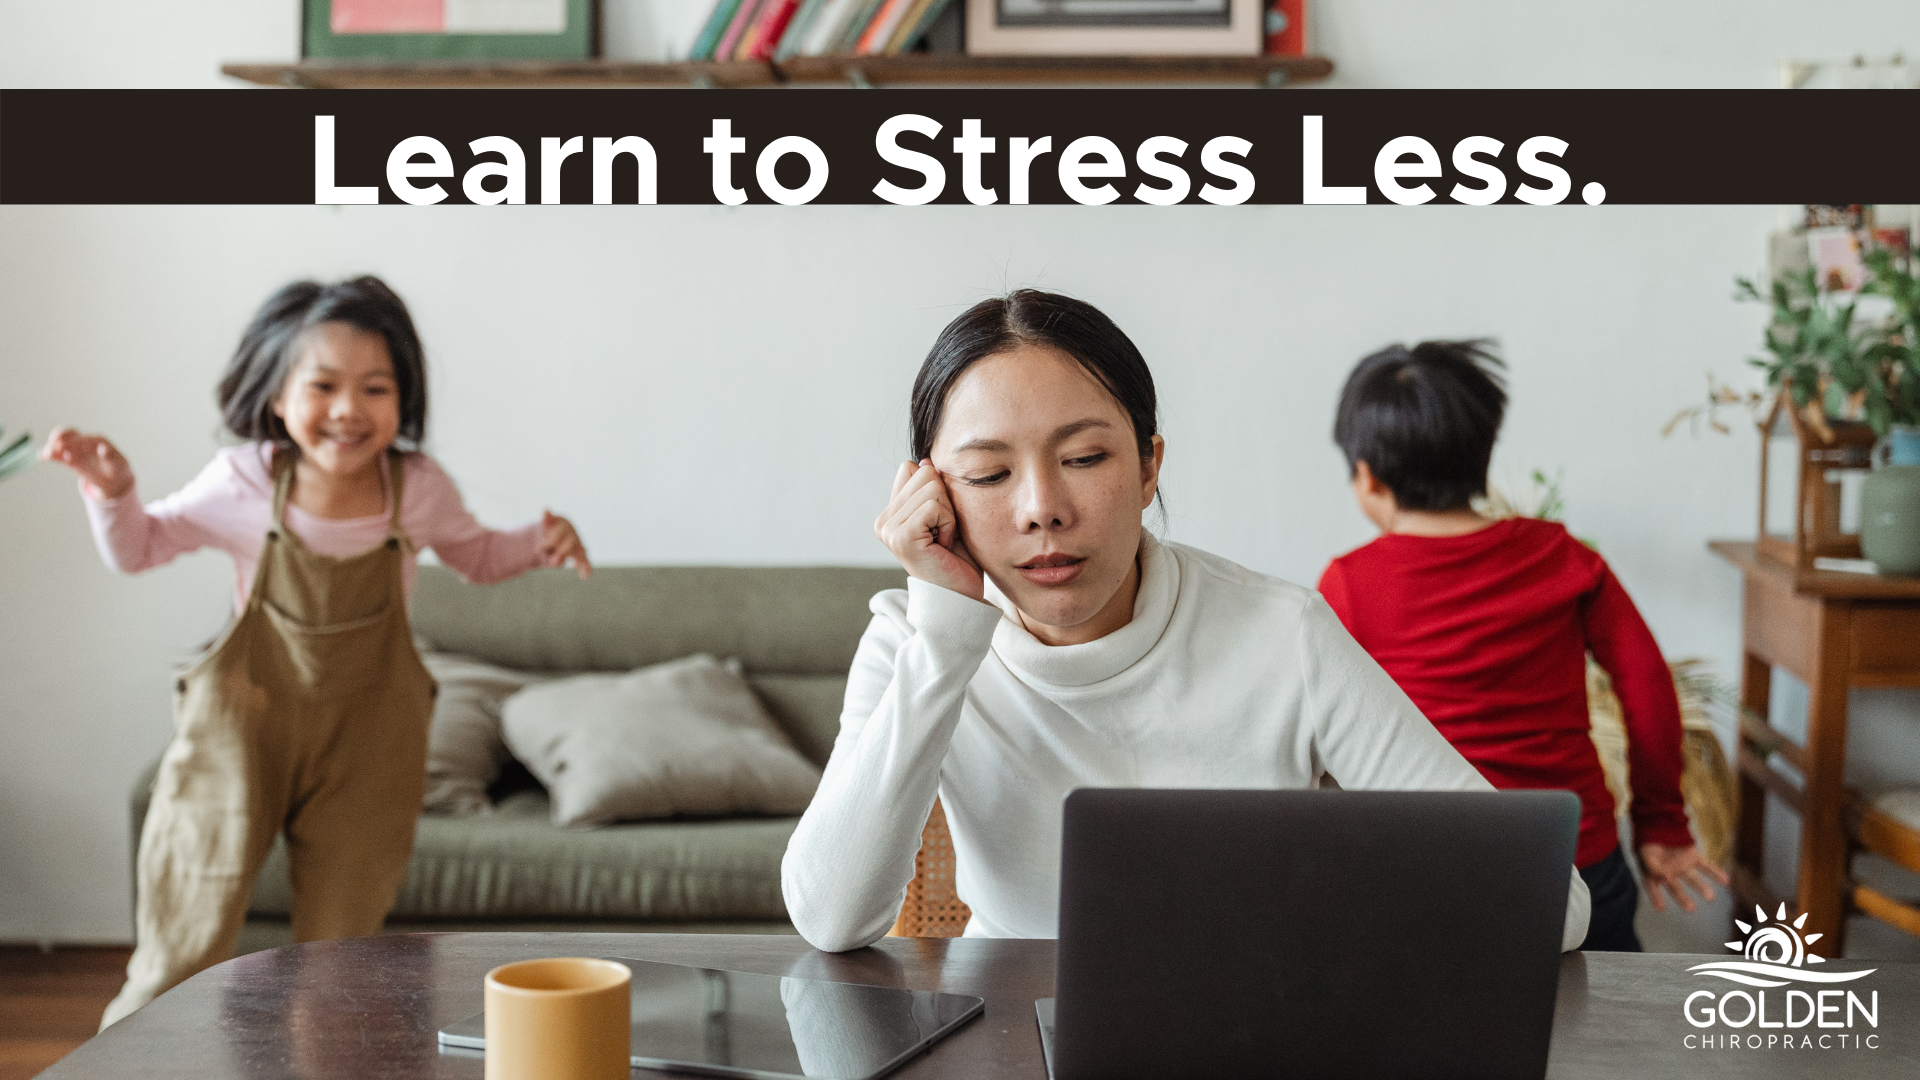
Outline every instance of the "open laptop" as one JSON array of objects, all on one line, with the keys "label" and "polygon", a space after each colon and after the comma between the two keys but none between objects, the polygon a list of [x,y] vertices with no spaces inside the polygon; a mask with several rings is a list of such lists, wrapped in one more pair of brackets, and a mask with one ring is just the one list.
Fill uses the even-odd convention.
[{"label": "open laptop", "polygon": [[1164,1080],[1284,1076],[1307,1078],[1475,1077],[1537,1080],[1545,1074],[1556,992],[1562,935],[1580,808],[1570,792],[1415,793],[1411,792],[1082,789],[1065,801],[1056,997],[1036,1003],[1052,1080]]}]

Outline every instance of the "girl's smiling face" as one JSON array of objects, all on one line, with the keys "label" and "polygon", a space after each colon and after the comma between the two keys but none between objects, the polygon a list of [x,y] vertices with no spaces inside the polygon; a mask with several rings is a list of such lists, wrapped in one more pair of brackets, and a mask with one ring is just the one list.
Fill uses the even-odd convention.
[{"label": "girl's smiling face", "polygon": [[1164,443],[1154,435],[1151,457],[1142,459],[1131,420],[1115,397],[1070,356],[1047,346],[1025,346],[984,358],[966,369],[949,391],[930,459],[946,480],[964,543],[986,576],[1017,606],[1029,631],[1047,644],[1069,644],[1101,637],[1131,620],[1133,589],[1123,588],[1135,575],[1143,510],[1153,501]]},{"label": "girl's smiling face", "polygon": [[383,336],[343,322],[328,321],[304,330],[297,345],[299,352],[272,407],[306,461],[337,477],[354,475],[378,463],[397,435],[400,423],[399,395],[393,364]]}]

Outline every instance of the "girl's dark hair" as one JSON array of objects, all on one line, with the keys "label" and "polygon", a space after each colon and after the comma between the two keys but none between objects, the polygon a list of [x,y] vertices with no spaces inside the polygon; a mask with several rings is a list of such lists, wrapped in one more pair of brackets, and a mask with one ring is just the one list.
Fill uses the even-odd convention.
[{"label": "girl's dark hair", "polygon": [[1059,294],[1024,289],[976,304],[945,326],[925,359],[913,386],[910,413],[913,459],[928,459],[942,420],[948,393],[965,370],[981,359],[1025,345],[1051,346],[1071,357],[1117,400],[1131,421],[1140,456],[1152,457],[1152,438],[1157,432],[1157,401],[1152,376],[1139,350],[1104,313],[1082,301]]},{"label": "girl's dark hair", "polygon": [[1507,399],[1500,374],[1503,365],[1486,340],[1422,342],[1411,349],[1396,345],[1364,358],[1350,375],[1340,397],[1333,434],[1352,471],[1362,460],[1392,493],[1401,510],[1434,512],[1467,508],[1474,497],[1484,494],[1491,453],[1501,424]]},{"label": "girl's dark hair", "polygon": [[297,358],[299,337],[308,328],[327,322],[342,322],[382,336],[387,346],[396,382],[400,419],[396,442],[403,449],[418,449],[426,434],[427,392],[423,350],[404,301],[377,277],[364,276],[328,286],[305,280],[284,287],[261,308],[247,328],[219,384],[217,398],[226,428],[241,439],[266,441],[285,446],[293,444],[283,423],[272,409]]}]

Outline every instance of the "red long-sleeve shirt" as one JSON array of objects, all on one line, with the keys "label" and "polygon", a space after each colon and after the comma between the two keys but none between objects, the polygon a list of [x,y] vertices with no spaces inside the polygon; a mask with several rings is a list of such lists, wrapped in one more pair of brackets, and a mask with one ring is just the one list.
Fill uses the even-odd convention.
[{"label": "red long-sleeve shirt", "polygon": [[1606,857],[1618,846],[1613,803],[1591,736],[1584,672],[1588,650],[1612,678],[1627,727],[1631,812],[1637,842],[1684,846],[1693,843],[1679,786],[1682,765],[1679,705],[1668,668],[1649,629],[1603,559],[1555,523],[1515,517],[1462,537],[1426,537],[1388,534],[1331,562],[1318,588],[1358,642],[1391,676],[1443,735],[1498,789],[1569,789],[1580,797],[1583,809],[1576,863],[1585,868]]}]

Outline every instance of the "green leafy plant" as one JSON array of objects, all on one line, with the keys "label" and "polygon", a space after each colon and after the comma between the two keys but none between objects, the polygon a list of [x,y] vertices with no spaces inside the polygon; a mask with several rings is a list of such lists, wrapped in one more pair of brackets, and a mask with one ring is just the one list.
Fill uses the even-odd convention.
[{"label": "green leafy plant", "polygon": [[1752,358],[1749,363],[1765,372],[1768,389],[1786,394],[1793,405],[1815,429],[1825,431],[1827,418],[1848,418],[1852,395],[1862,388],[1868,341],[1855,322],[1856,302],[1835,303],[1819,286],[1813,269],[1778,276],[1764,295],[1752,280],[1741,278],[1736,281],[1739,299],[1772,304],[1772,318],[1765,332],[1764,343],[1768,356]]},{"label": "green leafy plant", "polygon": [[[1886,333],[1868,352],[1878,371],[1883,371],[1881,390],[1886,403],[1886,424],[1920,424],[1920,280],[1910,268],[1920,263],[1920,250],[1916,250],[1904,263],[1895,261],[1893,252],[1883,249],[1869,253],[1866,260],[1870,276],[1862,292],[1887,297],[1895,310]],[[1875,422],[1872,412],[1874,398],[1870,396],[1868,420],[1879,434],[1885,434],[1884,424]]]},{"label": "green leafy plant", "polygon": [[[1863,419],[1881,436],[1894,424],[1920,424],[1920,359],[1912,345],[1920,318],[1920,282],[1885,249],[1868,254],[1869,279],[1861,292],[1891,298],[1895,314],[1877,322],[1858,317],[1858,299],[1841,300],[1820,286],[1813,269],[1778,276],[1764,294],[1751,279],[1737,278],[1737,298],[1769,304],[1773,314],[1765,333],[1766,356],[1749,361],[1765,372],[1768,390],[1786,394],[1797,412],[1815,429],[1827,434],[1829,419]],[[1740,402],[1738,397],[1723,402],[1710,397],[1709,415],[1714,405]]]},{"label": "green leafy plant", "polygon": [[1541,491],[1539,502],[1532,516],[1549,521],[1563,521],[1565,514],[1566,506],[1562,490],[1564,479],[1564,468],[1558,469],[1551,478],[1547,477],[1543,470],[1536,468],[1530,473],[1530,479]]},{"label": "green leafy plant", "polygon": [[0,481],[23,469],[34,460],[30,433],[22,433],[9,443],[4,441],[4,428],[0,426],[0,443],[5,443],[0,448]]}]

